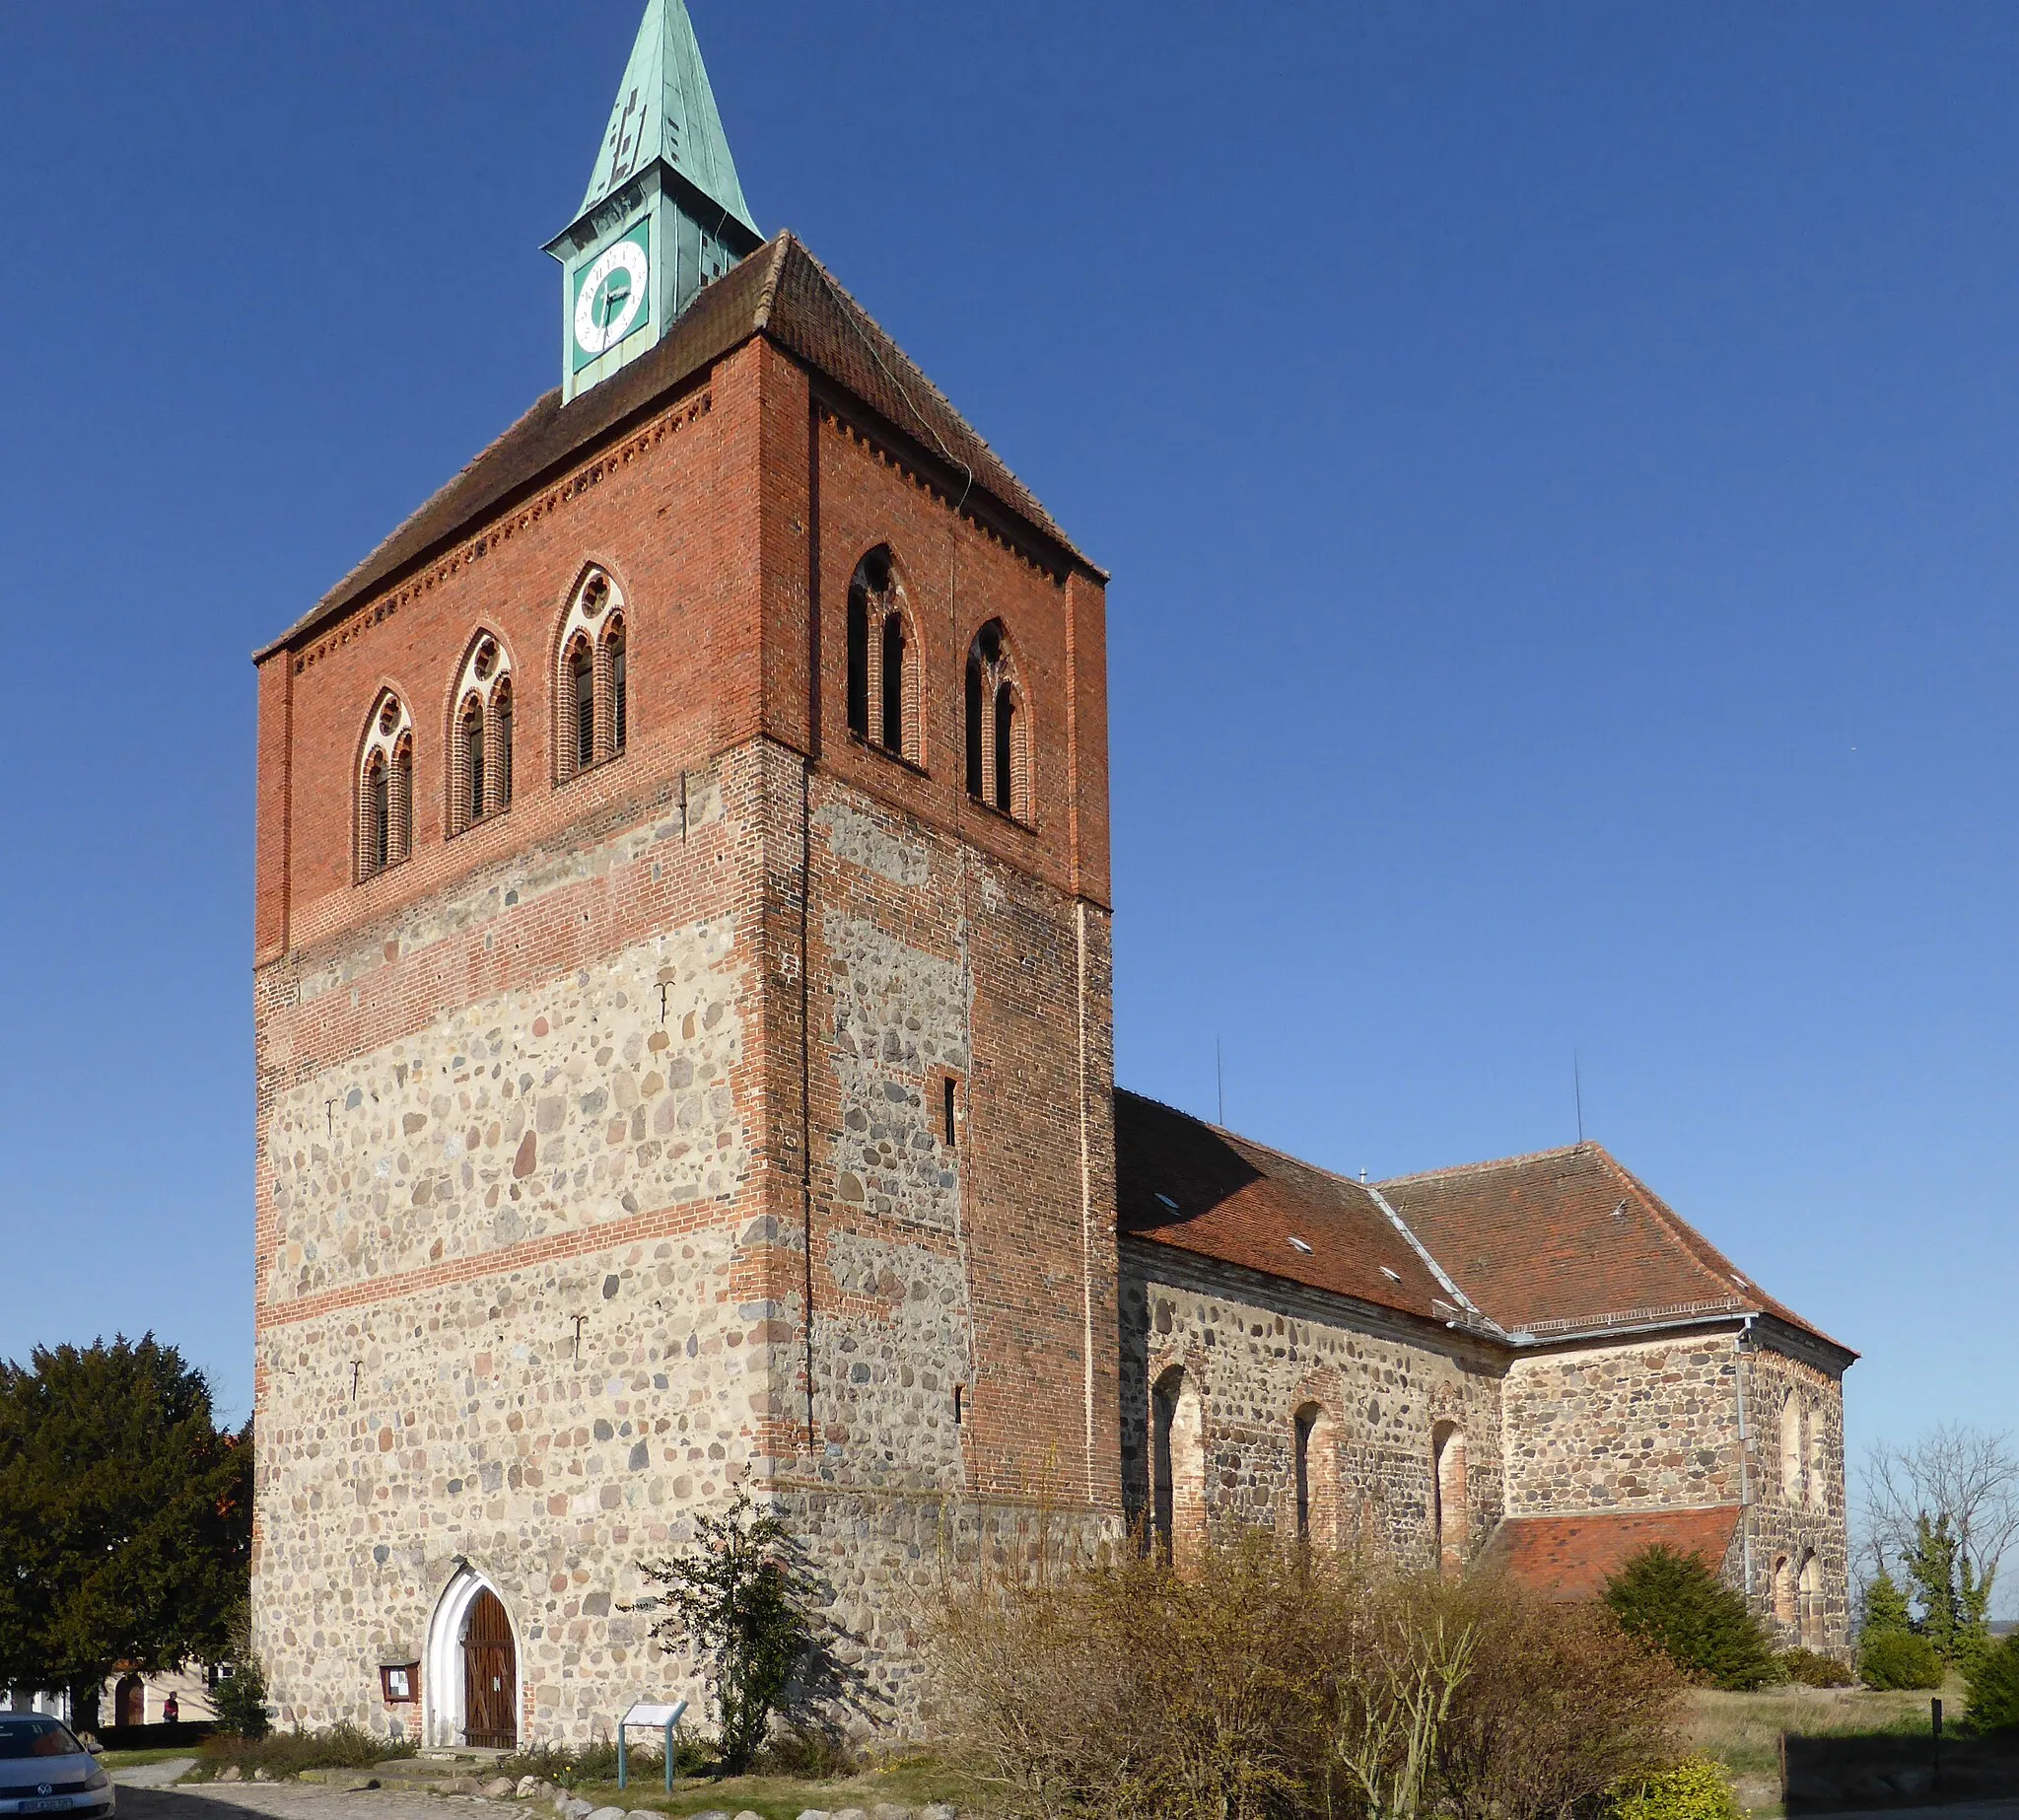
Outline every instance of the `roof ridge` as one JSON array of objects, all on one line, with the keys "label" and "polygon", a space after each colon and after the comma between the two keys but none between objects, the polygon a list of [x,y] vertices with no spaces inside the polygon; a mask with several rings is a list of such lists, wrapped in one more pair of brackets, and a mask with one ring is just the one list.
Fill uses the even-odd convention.
[{"label": "roof ridge", "polygon": [[791,251],[797,248],[803,256],[812,257],[791,229],[781,229],[765,249],[770,255],[753,319],[755,327],[762,332],[769,329],[785,265]]},{"label": "roof ridge", "polygon": [[1375,1185],[1385,1188],[1442,1177],[1480,1173],[1490,1170],[1576,1155],[1581,1152],[1593,1152],[1608,1161],[1613,1160],[1603,1145],[1594,1140],[1580,1140],[1574,1144],[1462,1164],[1442,1166],[1379,1179]]}]

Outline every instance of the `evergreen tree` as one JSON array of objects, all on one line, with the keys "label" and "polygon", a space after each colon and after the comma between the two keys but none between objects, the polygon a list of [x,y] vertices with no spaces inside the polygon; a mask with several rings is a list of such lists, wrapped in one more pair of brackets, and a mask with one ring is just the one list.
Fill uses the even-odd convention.
[{"label": "evergreen tree", "polygon": [[1913,1629],[1911,1609],[1908,1597],[1891,1575],[1882,1558],[1875,1575],[1863,1588],[1863,1617],[1860,1635],[1867,1637],[1890,1633],[1907,1633]]},{"label": "evergreen tree", "polygon": [[251,1498],[250,1431],[237,1435],[217,1429],[207,1383],[175,1351],[147,1336],[140,1341],[35,1350],[29,1366],[0,1361],[0,1685],[66,1690],[79,1727],[97,1728],[99,1688],[117,1664],[155,1673],[225,1653],[231,1611],[247,1597]]},{"label": "evergreen tree", "polygon": [[1970,1558],[1953,1532],[1946,1512],[1932,1520],[1924,1512],[1918,1517],[1915,1541],[1903,1560],[1920,1612],[1915,1628],[1927,1638],[1945,1663],[1961,1667],[1979,1660],[1991,1645],[1987,1617],[1990,1589],[1989,1574],[1980,1579]]},{"label": "evergreen tree", "polygon": [[1725,1584],[1699,1555],[1685,1555],[1658,1543],[1634,1556],[1606,1584],[1604,1596],[1624,1630],[1668,1656],[1689,1679],[1735,1691],[1756,1688],[1779,1678],[1779,1670],[1741,1594]]}]

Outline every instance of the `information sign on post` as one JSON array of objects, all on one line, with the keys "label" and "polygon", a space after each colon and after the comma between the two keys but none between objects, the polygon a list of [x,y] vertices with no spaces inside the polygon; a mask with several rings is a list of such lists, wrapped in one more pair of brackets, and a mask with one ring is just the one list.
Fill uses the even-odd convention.
[{"label": "information sign on post", "polygon": [[661,1729],[663,1737],[664,1784],[668,1792],[672,1790],[674,1771],[674,1734],[676,1725],[687,1709],[688,1702],[682,1700],[671,1704],[638,1703],[628,1711],[618,1724],[618,1785],[621,1790],[628,1785],[627,1731],[634,1726]]}]

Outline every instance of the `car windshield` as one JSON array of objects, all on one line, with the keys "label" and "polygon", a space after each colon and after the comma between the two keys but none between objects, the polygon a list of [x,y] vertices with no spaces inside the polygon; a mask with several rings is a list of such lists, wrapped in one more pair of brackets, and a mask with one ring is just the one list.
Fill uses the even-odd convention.
[{"label": "car windshield", "polygon": [[0,1761],[37,1757],[54,1757],[82,1754],[82,1747],[66,1726],[53,1718],[35,1716],[24,1717],[0,1716]]}]

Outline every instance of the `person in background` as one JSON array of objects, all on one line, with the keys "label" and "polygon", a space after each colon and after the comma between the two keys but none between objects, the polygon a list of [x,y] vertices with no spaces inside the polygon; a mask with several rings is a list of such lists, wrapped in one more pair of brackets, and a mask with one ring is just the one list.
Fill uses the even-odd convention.
[{"label": "person in background", "polygon": [[163,1706],[162,1714],[163,1723],[174,1724],[179,1722],[179,1704],[177,1695],[172,1691],[166,1696]]}]

